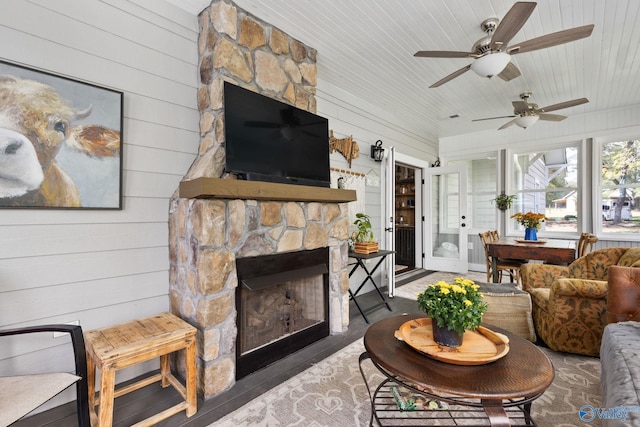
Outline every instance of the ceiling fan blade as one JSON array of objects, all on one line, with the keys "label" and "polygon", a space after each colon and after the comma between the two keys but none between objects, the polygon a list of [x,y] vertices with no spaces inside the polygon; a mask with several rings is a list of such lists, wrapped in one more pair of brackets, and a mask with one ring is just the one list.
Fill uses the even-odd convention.
[{"label": "ceiling fan blade", "polygon": [[539,114],[539,118],[540,120],[553,121],[561,121],[567,118],[567,116],[560,115],[554,114]]},{"label": "ceiling fan blade", "polygon": [[471,52],[449,51],[419,51],[414,54],[414,57],[420,57],[443,58],[464,58],[477,56]]},{"label": "ceiling fan blade", "polygon": [[514,113],[516,114],[520,114],[524,113],[528,111],[528,106],[527,102],[523,101],[513,101],[512,104],[514,108]]},{"label": "ceiling fan blade", "polygon": [[590,102],[587,98],[574,99],[576,100],[567,101],[538,109],[538,111],[543,112],[548,112],[558,110],[575,106]]},{"label": "ceiling fan blade", "polygon": [[585,38],[591,35],[591,34],[595,25],[592,24],[560,31],[535,38],[508,47],[507,52],[512,55],[522,53],[529,52],[562,44]]},{"label": "ceiling fan blade", "polygon": [[430,86],[430,88],[434,88],[439,86],[461,75],[470,69],[471,65],[468,65],[464,67],[447,76],[435,83]]},{"label": "ceiling fan blade", "polygon": [[492,36],[491,44],[490,46],[492,50],[504,48],[508,43],[522,27],[524,25],[535,8],[538,3],[532,2],[516,2],[500,22]]},{"label": "ceiling fan blade", "polygon": [[502,130],[514,124],[517,119],[517,118],[508,122],[499,128],[498,129],[498,130]]},{"label": "ceiling fan blade", "polygon": [[506,66],[506,67],[498,76],[505,81],[509,81],[521,75],[521,73],[517,66],[511,62]]},{"label": "ceiling fan blade", "polygon": [[510,116],[502,116],[485,118],[479,119],[475,119],[471,121],[480,121],[498,119],[509,118],[513,118],[518,116],[512,115],[508,115]]}]

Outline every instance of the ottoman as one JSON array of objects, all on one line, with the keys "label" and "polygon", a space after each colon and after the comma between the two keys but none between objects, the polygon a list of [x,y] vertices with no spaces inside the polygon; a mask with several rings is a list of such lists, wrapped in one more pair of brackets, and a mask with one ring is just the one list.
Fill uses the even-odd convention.
[{"label": "ottoman", "polygon": [[480,290],[483,294],[483,299],[488,305],[487,311],[483,314],[483,324],[492,325],[512,332],[532,342],[536,342],[536,337],[532,317],[532,306],[530,296],[528,293],[519,289],[513,284],[508,284],[476,283],[480,286]]},{"label": "ottoman", "polygon": [[628,412],[617,412],[618,416],[624,414],[625,418],[602,420],[602,426],[635,426],[640,425],[640,414],[637,410],[640,406],[640,362],[640,322],[634,321],[627,321],[608,324],[604,329],[601,346],[600,355],[601,371],[600,375],[601,383],[601,404],[603,408],[628,408]]}]

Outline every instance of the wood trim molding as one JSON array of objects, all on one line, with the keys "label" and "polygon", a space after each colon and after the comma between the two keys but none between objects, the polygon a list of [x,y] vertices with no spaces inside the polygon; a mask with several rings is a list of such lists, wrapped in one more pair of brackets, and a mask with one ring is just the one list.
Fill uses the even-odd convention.
[{"label": "wood trim molding", "polygon": [[321,187],[254,181],[202,177],[180,182],[179,191],[180,198],[214,198],[260,200],[341,203],[351,202],[357,199],[355,190],[336,189]]}]

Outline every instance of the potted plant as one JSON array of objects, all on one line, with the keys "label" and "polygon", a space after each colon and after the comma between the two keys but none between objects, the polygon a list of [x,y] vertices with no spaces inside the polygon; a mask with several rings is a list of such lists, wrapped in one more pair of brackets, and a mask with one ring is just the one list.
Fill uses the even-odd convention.
[{"label": "potted plant", "polygon": [[352,233],[351,239],[353,243],[353,251],[357,253],[369,254],[370,253],[378,252],[378,242],[373,241],[374,237],[370,217],[363,213],[357,213],[354,223],[358,230]]},{"label": "potted plant", "polygon": [[481,323],[483,314],[487,308],[487,304],[483,301],[482,294],[479,290],[479,286],[469,279],[455,278],[453,283],[448,283],[444,281],[439,281],[428,286],[426,290],[417,296],[419,308],[425,312],[432,320],[433,336],[436,343],[450,347],[459,347],[462,343],[463,335],[465,330],[475,330]]},{"label": "potted plant", "polygon": [[503,191],[501,194],[494,199],[492,199],[492,202],[495,202],[496,205],[499,210],[504,211],[508,209],[512,206],[513,201],[517,198],[517,195],[508,195]]}]

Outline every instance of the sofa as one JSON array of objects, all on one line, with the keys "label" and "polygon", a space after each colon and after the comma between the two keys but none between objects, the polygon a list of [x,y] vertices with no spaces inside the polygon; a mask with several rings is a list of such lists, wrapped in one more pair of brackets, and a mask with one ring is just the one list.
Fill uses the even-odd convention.
[{"label": "sofa", "polygon": [[[600,353],[601,373],[601,407],[606,410],[610,417],[602,420],[604,426],[623,426],[640,425],[640,272],[640,268],[612,266],[609,271],[609,290],[607,300],[607,325],[604,329]],[[632,408],[636,410],[627,411]]]},{"label": "sofa", "polygon": [[603,331],[606,324],[608,273],[611,266],[640,267],[640,248],[610,247],[591,252],[567,266],[544,264],[526,264],[521,267],[522,288],[531,295],[533,321],[537,336],[542,339],[551,350],[594,356],[599,356]]}]

